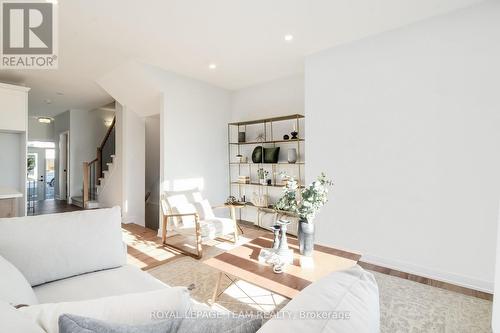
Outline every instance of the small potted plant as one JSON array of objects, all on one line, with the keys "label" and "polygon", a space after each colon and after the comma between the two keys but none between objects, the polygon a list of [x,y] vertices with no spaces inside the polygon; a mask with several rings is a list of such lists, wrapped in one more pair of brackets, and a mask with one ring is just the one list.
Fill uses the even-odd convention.
[{"label": "small potted plant", "polygon": [[305,188],[300,190],[296,180],[292,177],[287,176],[288,180],[285,185],[283,194],[275,206],[276,210],[288,211],[296,214],[299,218],[298,232],[299,248],[301,254],[305,256],[312,256],[314,248],[314,225],[313,221],[316,215],[328,200],[329,187],[333,185],[332,181],[328,179],[323,172],[317,179]]},{"label": "small potted plant", "polygon": [[259,184],[263,185],[267,185],[267,181],[266,180],[269,174],[269,172],[263,168],[259,168],[257,171],[257,173],[259,180]]}]

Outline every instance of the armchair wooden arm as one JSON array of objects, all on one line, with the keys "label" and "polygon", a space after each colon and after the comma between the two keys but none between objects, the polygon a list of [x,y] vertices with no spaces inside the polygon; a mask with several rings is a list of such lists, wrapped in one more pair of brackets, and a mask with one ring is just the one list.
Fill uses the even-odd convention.
[{"label": "armchair wooden arm", "polygon": [[[163,217],[162,230],[162,244],[166,245],[198,259],[202,258],[202,243],[199,216],[197,212],[191,213],[173,214],[169,213],[162,199],[162,213]],[[188,252],[184,249],[171,245],[166,244],[167,232],[168,219],[171,218],[182,217],[186,216],[193,216],[195,221],[195,229],[196,245],[197,253],[195,254]]]},{"label": "armchair wooden arm", "polygon": [[238,226],[235,208],[242,208],[246,206],[244,204],[240,204],[234,203],[236,204],[230,204],[226,203],[221,205],[213,206],[212,209],[215,209],[228,208],[230,212],[231,219],[233,220],[234,224],[235,231],[234,234],[234,242],[236,243],[238,239],[238,229],[243,235],[243,231],[239,225]]},{"label": "armchair wooden arm", "polygon": [[199,217],[198,213],[185,213],[181,214],[163,214],[165,217],[170,218],[177,217],[192,216],[196,217],[200,218]]}]

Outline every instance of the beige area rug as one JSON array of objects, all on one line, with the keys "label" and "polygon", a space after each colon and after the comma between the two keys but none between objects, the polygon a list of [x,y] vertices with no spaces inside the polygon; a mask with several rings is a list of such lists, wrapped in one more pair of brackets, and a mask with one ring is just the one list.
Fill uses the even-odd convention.
[{"label": "beige area rug", "polygon": [[419,332],[474,333],[491,332],[492,302],[474,297],[468,296],[415,282],[375,272],[371,272],[375,275],[379,287],[381,314],[381,332],[408,332],[415,333]]},{"label": "beige area rug", "polygon": [[[373,272],[378,283],[380,295],[381,327],[381,333],[418,333],[423,332],[450,333],[476,333],[491,332],[491,324],[492,302],[403,279]],[[212,296],[218,276],[218,271],[190,257],[181,258],[149,270],[150,274],[169,285],[176,286],[188,286],[195,283],[195,289],[191,292],[194,299],[207,305]],[[238,281],[237,286],[232,285],[221,295],[214,307],[226,309],[235,312],[277,311],[289,301],[282,297],[243,281]],[[214,242],[205,247],[204,259],[210,258],[235,246],[230,243]],[[249,232],[239,243],[243,243],[260,235],[256,230],[255,234]],[[226,287],[231,283],[225,277],[222,287]]]},{"label": "beige area rug", "polygon": [[[172,286],[188,286],[191,284],[195,284],[195,289],[191,291],[192,297],[197,301],[202,303],[209,304],[213,294],[219,274],[217,270],[189,257],[185,257],[174,261],[170,263],[154,268],[148,272],[158,279]],[[213,308],[220,308],[235,312],[244,312],[250,314],[252,313],[277,311],[289,301],[286,298],[263,289],[243,281],[239,281],[227,288],[232,282],[225,276],[221,284],[221,291],[226,289],[219,297]]]}]

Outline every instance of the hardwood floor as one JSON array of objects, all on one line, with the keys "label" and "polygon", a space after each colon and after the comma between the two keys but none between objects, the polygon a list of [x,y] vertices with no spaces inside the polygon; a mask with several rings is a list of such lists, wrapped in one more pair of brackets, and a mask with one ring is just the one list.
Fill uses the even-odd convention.
[{"label": "hardwood floor", "polygon": [[133,224],[123,224],[122,229],[124,242],[127,244],[128,263],[145,270],[167,262],[183,255],[178,252],[170,249],[162,245],[161,238],[157,236],[157,231],[145,228],[141,226]]},{"label": "hardwood floor", "polygon": [[[133,224],[123,224],[122,229],[124,242],[127,244],[128,259],[128,263],[136,266],[144,270],[150,269],[157,266],[179,258],[185,257],[185,255],[174,249],[163,245],[160,237],[157,236],[157,231]],[[243,228],[244,236],[255,238],[267,232],[262,229],[252,226],[248,226],[242,223],[239,225]],[[180,236],[176,239],[168,241],[178,246],[189,244],[194,244],[194,239],[189,239],[186,237]],[[209,253],[211,245],[208,243],[203,245],[203,249],[204,253]]]},{"label": "hardwood floor", "polygon": [[[128,263],[139,267],[144,270],[149,269],[168,262],[186,256],[173,249],[163,246],[161,242],[161,238],[157,236],[157,231],[149,229],[133,224],[127,224],[122,226],[124,241],[126,242],[128,251]],[[359,265],[368,270],[370,270],[439,288],[487,300],[492,300],[491,294],[423,277],[375,265],[360,261]],[[244,231],[244,235],[251,238],[257,238],[266,232],[259,228],[241,223],[240,224]],[[335,254],[342,257],[359,259],[359,255],[352,253],[338,250]],[[211,246],[203,245],[205,252]]]},{"label": "hardwood floor", "polygon": [[389,275],[416,282],[439,288],[459,293],[466,295],[475,297],[491,301],[493,300],[493,295],[488,293],[456,285],[449,283],[436,280],[392,269],[368,263],[360,261],[358,264],[365,269],[375,271],[384,274]]},{"label": "hardwood floor", "polygon": [[28,215],[40,215],[49,214],[69,212],[73,211],[82,210],[82,208],[69,204],[65,201],[61,200],[44,200],[35,202],[35,209],[34,213],[31,211],[28,212]]}]

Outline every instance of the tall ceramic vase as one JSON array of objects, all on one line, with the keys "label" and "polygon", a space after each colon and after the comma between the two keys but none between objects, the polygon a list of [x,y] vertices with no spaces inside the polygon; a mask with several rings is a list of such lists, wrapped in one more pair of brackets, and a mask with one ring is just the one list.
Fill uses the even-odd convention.
[{"label": "tall ceramic vase", "polygon": [[313,255],[314,247],[314,224],[309,222],[305,219],[301,219],[298,224],[298,234],[299,248],[300,254],[307,257],[311,257]]},{"label": "tall ceramic vase", "polygon": [[289,163],[293,164],[297,162],[297,150],[295,148],[291,148],[289,149],[288,150],[288,154],[287,159]]}]

